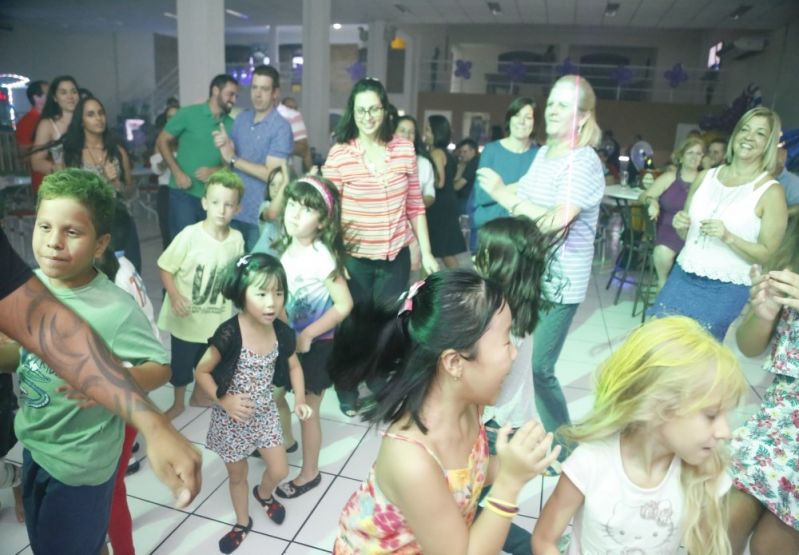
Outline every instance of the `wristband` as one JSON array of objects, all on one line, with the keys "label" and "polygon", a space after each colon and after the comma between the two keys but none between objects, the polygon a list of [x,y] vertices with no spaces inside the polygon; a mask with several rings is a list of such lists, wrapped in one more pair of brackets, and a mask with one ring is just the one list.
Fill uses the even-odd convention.
[{"label": "wristband", "polygon": [[512,518],[517,514],[515,513],[503,511],[497,508],[492,504],[489,503],[485,505],[486,509],[502,517],[507,518]]},{"label": "wristband", "polygon": [[235,165],[235,164],[238,160],[238,158],[236,156],[232,156],[228,164],[230,169],[234,169]]}]

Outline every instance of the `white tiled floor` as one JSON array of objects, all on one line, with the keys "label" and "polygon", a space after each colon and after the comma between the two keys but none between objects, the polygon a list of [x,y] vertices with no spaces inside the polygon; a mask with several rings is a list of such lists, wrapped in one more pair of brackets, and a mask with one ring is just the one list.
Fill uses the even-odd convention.
[{"label": "white tiled floor", "polygon": [[[322,409],[324,446],[321,454],[322,484],[299,499],[286,501],[287,519],[280,527],[269,521],[253,500],[250,504],[255,529],[236,553],[305,555],[330,552],[340,511],[347,499],[366,475],[378,449],[379,439],[375,431],[340,414],[334,393],[324,399]],[[218,553],[217,542],[235,520],[228,495],[227,476],[223,463],[216,455],[203,447],[209,416],[208,409],[190,408],[174,422],[184,435],[201,449],[203,456],[203,488],[197,499],[185,510],[174,510],[169,492],[154,476],[145,457],[140,472],[127,478],[129,504],[134,521],[134,539],[138,553],[179,554]],[[573,418],[584,416],[590,409],[592,401],[592,374],[595,368],[640,320],[631,316],[632,290],[624,291],[618,305],[612,304],[615,287],[605,291],[609,265],[607,261],[603,267],[597,267],[586,301],[580,306],[558,365],[558,371]],[[25,527],[15,521],[10,490],[0,490],[0,555],[30,552]],[[161,248],[154,224],[150,221],[140,221],[143,256],[145,262],[144,277],[155,306],[160,306],[161,288],[154,265]],[[527,485],[519,499],[521,510],[516,522],[530,530],[556,480],[539,477]],[[768,379],[759,369],[759,362],[743,359],[743,365],[753,389],[744,406],[733,413],[733,424],[741,423],[756,407]],[[157,405],[165,409],[171,403],[172,391],[166,386],[151,394]],[[251,460],[249,478],[252,485],[264,469],[263,461]],[[301,451],[288,456],[293,475],[301,466]],[[8,458],[19,462],[21,453],[18,445]],[[295,437],[300,438],[298,426],[295,422]],[[138,455],[144,457],[144,449]]]}]

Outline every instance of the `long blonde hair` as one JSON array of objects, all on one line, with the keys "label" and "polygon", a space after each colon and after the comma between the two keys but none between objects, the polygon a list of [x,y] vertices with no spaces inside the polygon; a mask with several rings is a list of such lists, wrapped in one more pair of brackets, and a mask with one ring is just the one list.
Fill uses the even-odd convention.
[{"label": "long blonde hair", "polygon": [[596,95],[591,85],[586,78],[577,75],[565,75],[557,80],[554,84],[552,88],[553,89],[560,84],[569,84],[575,87],[577,91],[577,109],[582,115],[586,115],[587,119],[578,130],[578,138],[576,146],[579,147],[589,146],[596,147],[600,144],[602,137],[602,133],[596,119]]},{"label": "long blonde hair", "polygon": [[[718,342],[694,320],[681,315],[651,320],[634,332],[616,352],[599,367],[594,407],[591,414],[583,421],[564,431],[564,436],[578,442],[602,439],[618,433],[627,434],[645,427],[658,426],[673,418],[692,414],[716,404],[721,396],[721,406],[726,410],[738,404],[743,397],[748,386],[734,354]],[[681,478],[684,501],[682,525],[683,541],[690,554],[717,555],[732,553],[727,534],[727,516],[726,497],[719,500],[717,488],[719,479],[726,470],[729,460],[725,446],[719,444],[705,461],[698,465],[691,465],[683,461]]]}]

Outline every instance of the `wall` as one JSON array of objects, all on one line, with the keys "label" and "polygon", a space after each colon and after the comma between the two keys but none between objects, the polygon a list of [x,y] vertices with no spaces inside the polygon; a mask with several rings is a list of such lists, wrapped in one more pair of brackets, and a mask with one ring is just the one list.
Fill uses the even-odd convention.
[{"label": "wall", "polygon": [[103,101],[111,121],[115,120],[123,102],[134,99],[152,90],[155,82],[154,58],[155,54],[152,34],[143,33],[71,33],[65,30],[15,23],[13,30],[0,32],[0,50],[3,54],[0,64],[0,72],[16,73],[34,79],[51,80],[58,75],[69,74],[76,78],[80,86],[86,88]]},{"label": "wall", "polygon": [[739,37],[764,36],[769,40],[764,51],[741,60],[726,58],[722,60],[722,72],[728,76],[728,83],[725,99],[729,105],[751,82],[760,86],[764,105],[774,109],[781,115],[784,130],[799,127],[799,105],[796,101],[796,95],[799,90],[799,74],[796,70],[796,55],[799,50],[799,19],[795,19],[784,26],[768,33],[733,31],[717,31],[709,32],[704,35],[704,41],[708,46],[720,40],[730,42]]}]

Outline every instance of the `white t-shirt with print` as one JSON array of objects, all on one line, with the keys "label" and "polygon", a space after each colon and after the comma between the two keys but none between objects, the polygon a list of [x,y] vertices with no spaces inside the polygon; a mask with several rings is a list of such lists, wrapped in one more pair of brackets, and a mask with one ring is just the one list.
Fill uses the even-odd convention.
[{"label": "white t-shirt with print", "polygon": [[113,283],[131,295],[142,310],[150,323],[155,337],[160,340],[160,335],[154,315],[154,307],[147,293],[146,287],[142,278],[138,273],[132,263],[121,253],[116,254],[119,266]]},{"label": "white t-shirt with print", "polygon": [[[629,554],[672,555],[678,552],[682,538],[680,529],[684,499],[681,483],[682,460],[675,456],[663,481],[655,488],[641,488],[630,480],[623,467],[619,434],[606,439],[580,445],[563,464],[562,471],[585,497],[584,503],[574,516],[572,541],[568,553],[572,555],[625,555]],[[719,495],[724,495],[731,485],[730,477],[723,473],[719,486]]]},{"label": "white t-shirt with print", "polygon": [[[316,241],[308,246],[303,246],[296,242],[292,243],[280,259],[286,272],[289,290],[286,305],[286,309],[290,324],[297,333],[301,332],[308,326],[320,318],[333,304],[325,282],[335,269],[336,265],[334,258],[326,246],[320,241]],[[328,339],[334,336],[332,330],[315,339]]]}]

